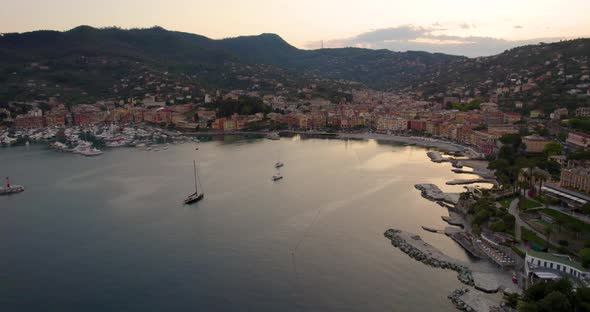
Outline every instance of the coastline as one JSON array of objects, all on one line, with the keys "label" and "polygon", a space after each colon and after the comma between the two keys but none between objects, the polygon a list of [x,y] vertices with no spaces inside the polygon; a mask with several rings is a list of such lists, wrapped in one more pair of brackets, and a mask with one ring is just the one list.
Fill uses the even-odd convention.
[{"label": "coastline", "polygon": [[[503,301],[502,292],[521,292],[519,286],[512,283],[510,273],[497,267],[485,257],[473,262],[467,263],[451,258],[435,247],[423,241],[418,235],[393,229],[389,229],[384,235],[392,241],[392,244],[413,258],[428,265],[445,269],[452,269],[458,272],[458,279],[466,286],[455,290],[448,297],[457,309],[465,311],[498,311]],[[461,173],[480,175],[480,179],[459,179],[448,181],[444,184],[451,185],[468,184],[478,182],[485,182],[497,185],[493,171],[487,169],[487,161],[468,159],[454,160],[456,159],[442,157],[441,153],[429,150],[428,155],[431,161],[437,163],[452,162],[455,169],[451,170],[457,174]],[[466,234],[471,234],[470,226],[461,215],[455,212],[453,206],[441,205],[448,208],[449,216],[442,216],[443,220],[454,226],[445,228],[444,233],[465,249],[467,253],[472,252],[462,244],[459,238]],[[443,202],[457,204],[459,194],[442,192],[438,186],[433,184],[416,184],[415,188],[421,192],[422,197],[434,202]],[[462,167],[469,167],[473,170],[463,170]],[[457,195],[457,200],[448,200]],[[428,231],[428,227],[421,227]]]},{"label": "coastline", "polygon": [[458,280],[465,285],[465,287],[454,290],[448,297],[459,310],[470,311],[490,311],[500,306],[503,301],[502,292],[517,292],[518,290],[512,283],[510,277],[507,272],[503,272],[496,268],[481,262],[467,263],[448,256],[434,246],[427,243],[418,235],[408,232],[396,229],[388,229],[383,235],[390,240],[392,245],[415,260],[432,267],[456,271]]},{"label": "coastline", "polygon": [[344,139],[371,140],[375,140],[416,145],[429,148],[436,148],[448,152],[461,152],[467,150],[468,148],[458,144],[424,137],[410,136],[390,135],[371,133],[338,133],[337,138]]}]

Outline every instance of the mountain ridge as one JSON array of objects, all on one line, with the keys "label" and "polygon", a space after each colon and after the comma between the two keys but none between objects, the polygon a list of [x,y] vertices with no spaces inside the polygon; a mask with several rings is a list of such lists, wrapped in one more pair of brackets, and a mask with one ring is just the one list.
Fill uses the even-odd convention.
[{"label": "mountain ridge", "polygon": [[[220,39],[213,39],[197,34],[167,30],[161,27],[123,29],[115,27],[99,28],[82,25],[66,31],[43,30],[23,33],[8,33],[0,36],[0,82],[8,83],[8,87],[0,87],[0,98],[7,100],[24,92],[18,83],[27,78],[31,79],[40,77],[49,83],[60,82],[84,89],[96,82],[105,86],[126,75],[147,69],[175,72],[186,75],[200,75],[199,80],[213,87],[231,87],[232,81],[228,76],[244,75],[251,66],[266,66],[262,72],[269,78],[284,82],[285,77],[292,76],[297,80],[320,78],[358,82],[373,88],[387,90],[418,90],[428,95],[444,92],[449,88],[466,86],[475,88],[491,78],[500,79],[517,72],[525,76],[537,76],[546,71],[560,70],[554,66],[574,66],[567,61],[555,61],[557,55],[582,59],[590,54],[590,39],[579,39],[548,44],[530,45],[514,48],[493,56],[475,58],[422,51],[410,51],[400,52],[383,49],[376,50],[354,47],[307,50],[296,48],[276,34],[269,33]],[[41,73],[24,69],[31,63],[40,63],[50,68],[49,72]],[[22,73],[23,77],[10,77],[11,73]],[[112,66],[100,66],[105,61]]]}]

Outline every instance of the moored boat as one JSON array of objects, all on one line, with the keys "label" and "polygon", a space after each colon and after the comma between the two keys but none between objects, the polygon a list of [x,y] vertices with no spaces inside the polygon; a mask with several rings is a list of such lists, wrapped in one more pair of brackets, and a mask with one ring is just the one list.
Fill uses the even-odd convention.
[{"label": "moored boat", "polygon": [[25,190],[24,186],[18,185],[12,185],[11,186],[9,177],[6,177],[6,185],[4,186],[0,186],[0,195],[6,195],[18,193],[22,192]]},{"label": "moored boat", "polygon": [[200,193],[198,186],[200,183],[199,178],[198,180],[196,165],[196,161],[193,161],[194,171],[195,192],[187,197],[184,201],[184,204],[191,204],[200,200],[204,198],[204,193],[201,191]]}]

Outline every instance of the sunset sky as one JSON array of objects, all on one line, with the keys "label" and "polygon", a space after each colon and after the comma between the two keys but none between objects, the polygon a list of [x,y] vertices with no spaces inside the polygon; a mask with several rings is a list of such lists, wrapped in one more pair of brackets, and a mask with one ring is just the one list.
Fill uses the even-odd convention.
[{"label": "sunset sky", "polygon": [[276,33],[295,46],[302,48],[319,48],[322,39],[326,47],[354,46],[398,50],[423,50],[476,56],[493,54],[515,45],[590,36],[590,1],[586,0],[414,0],[410,1],[382,0],[349,1],[335,0],[165,0],[0,0],[0,32],[21,32],[42,29],[65,30],[81,25],[95,26],[146,27],[158,25],[167,29],[195,33],[214,38],[219,38],[266,33]]}]

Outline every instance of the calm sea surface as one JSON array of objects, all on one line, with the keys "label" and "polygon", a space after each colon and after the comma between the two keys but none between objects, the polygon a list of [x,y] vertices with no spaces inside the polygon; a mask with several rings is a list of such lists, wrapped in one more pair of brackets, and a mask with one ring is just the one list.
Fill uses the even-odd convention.
[{"label": "calm sea surface", "polygon": [[[462,186],[444,186],[446,180],[473,176],[452,174],[450,164],[435,164],[429,161],[424,148],[382,144],[372,141],[308,140],[297,138],[241,140],[227,136],[218,141],[196,144],[171,145],[169,149],[156,152],[130,148],[111,150],[96,158],[54,152],[39,146],[0,149],[0,177],[11,175],[14,184],[23,184],[28,189],[22,194],[0,197],[0,311],[409,311],[455,311],[446,296],[460,285],[454,272],[431,268],[413,260],[392,246],[382,234],[387,228],[394,227],[415,232],[453,257],[466,261],[467,256],[455,243],[443,235],[423,232],[421,225],[443,228],[447,225],[439,217],[447,210],[422,198],[413,185],[417,183],[436,183],[445,191],[462,191]],[[206,199],[192,206],[182,206],[182,201],[193,189],[192,159],[197,160]],[[278,155],[285,164],[281,171],[285,178],[275,183],[270,181]]]}]

